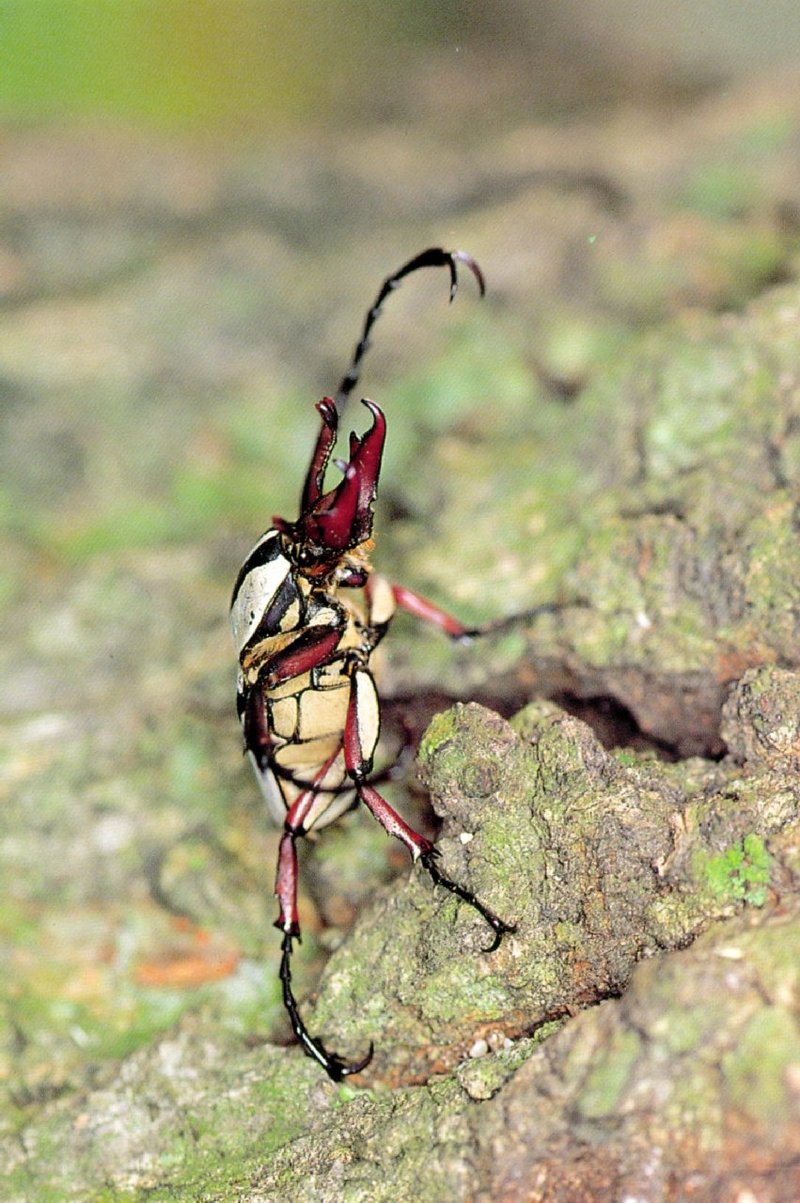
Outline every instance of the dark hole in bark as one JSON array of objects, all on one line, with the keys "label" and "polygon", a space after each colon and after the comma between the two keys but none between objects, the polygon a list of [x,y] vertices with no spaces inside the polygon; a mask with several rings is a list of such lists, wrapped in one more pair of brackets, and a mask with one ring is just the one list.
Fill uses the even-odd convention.
[{"label": "dark hole in bark", "polygon": [[[568,691],[555,691],[546,695],[564,710],[587,724],[606,749],[629,748],[639,751],[652,751],[662,760],[673,763],[683,758],[680,748],[641,729],[632,712],[615,697],[602,695],[581,697]],[[396,738],[410,742],[416,747],[433,716],[462,699],[437,691],[428,691],[415,695],[400,695],[382,700],[382,714],[387,730],[405,733]],[[470,698],[509,719],[532,699],[520,689],[513,688],[502,691],[478,691]],[[725,747],[716,733],[697,754],[716,761],[725,754]]]}]

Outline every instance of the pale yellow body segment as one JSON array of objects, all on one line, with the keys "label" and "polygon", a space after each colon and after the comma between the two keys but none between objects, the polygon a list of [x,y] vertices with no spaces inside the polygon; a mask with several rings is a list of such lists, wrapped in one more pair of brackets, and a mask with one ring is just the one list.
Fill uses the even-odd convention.
[{"label": "pale yellow body segment", "polygon": [[[369,613],[351,596],[336,596],[346,616],[336,650],[337,658],[317,669],[294,677],[263,692],[274,741],[274,762],[298,780],[291,780],[276,774],[264,787],[271,814],[279,823],[307,784],[317,783],[322,791],[303,825],[308,830],[330,824],[353,803],[354,791],[347,787],[347,776],[342,745],[352,689],[356,691],[358,741],[364,761],[371,761],[379,738],[380,716],[378,696],[371,672],[360,669],[345,671],[346,654],[362,650],[364,627],[374,623],[387,623],[393,611],[391,587],[380,578],[372,578]],[[279,632],[251,648],[244,672],[256,679],[262,665],[293,642],[299,631]],[[308,626],[333,624],[337,611],[326,608],[318,610]],[[323,777],[318,776],[327,763]]]}]

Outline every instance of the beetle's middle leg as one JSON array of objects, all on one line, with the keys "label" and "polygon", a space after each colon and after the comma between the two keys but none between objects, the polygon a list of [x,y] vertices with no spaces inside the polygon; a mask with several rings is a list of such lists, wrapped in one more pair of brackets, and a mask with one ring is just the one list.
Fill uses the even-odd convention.
[{"label": "beetle's middle leg", "polygon": [[415,861],[419,860],[428,872],[436,885],[443,886],[476,910],[493,929],[496,937],[486,952],[495,951],[504,935],[513,931],[514,927],[498,917],[471,892],[444,875],[437,865],[438,853],[432,841],[413,830],[390,805],[368,780],[379,731],[379,716],[377,695],[372,677],[367,668],[358,668],[352,673],[351,690],[344,739],[345,768],[356,789],[359,798],[388,833],[402,842]]}]

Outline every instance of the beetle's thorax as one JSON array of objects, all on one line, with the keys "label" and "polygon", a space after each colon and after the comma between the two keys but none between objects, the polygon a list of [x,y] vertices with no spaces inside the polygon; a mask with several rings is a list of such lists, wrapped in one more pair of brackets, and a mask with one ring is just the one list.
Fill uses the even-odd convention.
[{"label": "beetle's thorax", "polygon": [[336,559],[310,562],[300,546],[288,535],[281,533],[280,538],[282,553],[292,565],[293,572],[301,588],[307,587],[314,593],[322,592],[329,593],[335,592],[341,586],[362,587],[372,570],[370,555],[375,542],[369,538],[352,548],[345,551]]}]

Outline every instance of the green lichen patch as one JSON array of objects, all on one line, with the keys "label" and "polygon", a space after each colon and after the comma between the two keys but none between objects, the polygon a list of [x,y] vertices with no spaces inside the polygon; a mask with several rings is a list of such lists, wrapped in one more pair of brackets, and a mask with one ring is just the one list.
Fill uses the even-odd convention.
[{"label": "green lichen patch", "polygon": [[731,1105],[736,1111],[749,1116],[760,1126],[773,1130],[791,1122],[796,1098],[796,1077],[800,1069],[800,1034],[796,1018],[784,1006],[763,1007],[753,1015],[738,1036],[735,1046],[722,1060],[723,1087]]},{"label": "green lichen patch", "polygon": [[[265,1056],[231,1040],[223,1042],[209,1030],[191,1023],[151,1046],[151,1052],[129,1059],[124,1074],[84,1096],[77,1117],[57,1107],[27,1134],[36,1169],[20,1164],[6,1180],[10,1199],[28,1199],[25,1190],[52,1192],[54,1198],[81,1200],[90,1197],[98,1179],[106,1183],[109,1197],[129,1192],[140,1198],[142,1190],[161,1198],[235,1199],[243,1183],[250,1180],[266,1155],[296,1138],[305,1128],[308,1100],[299,1086],[304,1074],[286,1077],[280,1053]],[[326,1110],[334,1088],[316,1108]]]},{"label": "green lichen patch", "polygon": [[420,745],[419,754],[424,759],[440,751],[453,737],[456,731],[455,712],[451,710],[446,710],[435,716],[427,728]]},{"label": "green lichen patch", "polygon": [[[656,1161],[679,1198],[690,1193],[700,1174],[709,1185],[708,1198],[721,1197],[749,1166],[751,1149],[759,1148],[757,1181],[780,1182],[789,1190],[793,1172],[784,1173],[796,1153],[798,1035],[795,996],[778,986],[787,949],[795,950],[798,920],[795,914],[716,927],[692,949],[638,967],[623,998],[586,1012],[549,1040],[545,1056],[532,1056],[481,1117],[481,1146],[492,1155],[488,1190],[500,1197],[512,1182],[538,1177],[552,1184],[566,1171],[572,1189],[585,1188],[595,1198],[594,1167],[613,1165],[619,1189],[631,1193]],[[525,1113],[537,1115],[536,1125],[523,1125]],[[559,1100],[554,1117],[550,1101]]]},{"label": "green lichen patch", "polygon": [[439,1064],[472,1046],[482,1025],[493,1024],[515,1033],[522,1014],[528,1024],[548,1020],[572,1006],[575,997],[598,998],[624,987],[638,958],[659,948],[680,946],[714,920],[744,905],[763,907],[773,873],[783,872],[768,841],[797,829],[800,799],[796,790],[787,790],[780,806],[775,806],[773,786],[759,776],[743,776],[737,766],[661,766],[652,756],[629,754],[623,761],[605,751],[586,727],[548,702],[528,706],[510,726],[476,705],[457,706],[433,724],[433,737],[422,742],[421,772],[443,821],[441,869],[517,927],[487,958],[488,930],[479,915],[445,889],[433,890],[419,866],[360,918],[352,937],[328,965],[313,1023],[354,1053],[388,1025],[394,1033],[393,1047],[377,1049],[375,1066],[381,1075],[419,1071],[427,1063]]},{"label": "green lichen patch", "polygon": [[698,873],[704,874],[709,890],[722,898],[734,901],[742,901],[754,906],[762,906],[766,900],[770,874],[770,858],[762,839],[754,833],[748,833],[742,842],[729,848],[720,855],[707,857],[704,862],[698,865]]}]

